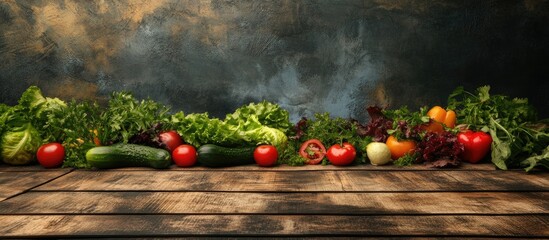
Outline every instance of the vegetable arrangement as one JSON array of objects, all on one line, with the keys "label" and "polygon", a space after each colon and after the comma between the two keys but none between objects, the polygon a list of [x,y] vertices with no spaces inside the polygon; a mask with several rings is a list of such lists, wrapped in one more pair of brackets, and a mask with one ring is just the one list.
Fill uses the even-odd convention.
[{"label": "vegetable arrangement", "polygon": [[449,97],[449,107],[453,108],[460,113],[458,121],[467,125],[469,129],[485,132],[489,133],[492,139],[491,146],[491,160],[498,168],[503,169],[523,167],[527,172],[537,166],[549,167],[549,159],[546,157],[538,157],[543,155],[542,151],[548,147],[549,143],[549,134],[548,119],[536,121],[536,113],[534,108],[528,104],[528,99],[514,98],[512,99],[506,96],[498,95],[489,95],[490,86],[484,86],[477,89],[475,93],[468,92],[461,88],[456,89]]},{"label": "vegetable arrangement", "polygon": [[474,163],[491,160],[498,169],[524,168],[527,172],[537,167],[549,168],[549,133],[548,120],[537,121],[536,113],[526,99],[512,99],[506,96],[489,94],[490,86],[479,87],[474,93],[458,88],[449,96],[447,109],[439,106],[421,108],[417,111],[411,111],[406,107],[390,110],[372,106],[367,109],[371,121],[364,124],[352,119],[334,118],[327,113],[316,113],[313,119],[303,118],[294,125],[289,120],[289,113],[276,104],[265,101],[242,106],[222,119],[209,117],[207,113],[169,113],[169,108],[151,100],[138,100],[129,92],[114,92],[107,105],[103,107],[95,102],[65,102],[57,98],[44,97],[39,88],[32,86],[23,93],[17,105],[11,107],[0,103],[0,149],[2,162],[13,165],[25,165],[37,162],[44,167],[105,168],[129,167],[136,166],[160,169],[169,167],[174,164],[180,167],[190,167],[198,164],[209,167],[223,167],[255,163],[263,167],[271,167],[280,164],[295,166],[313,164],[344,166],[354,164],[382,165],[391,163],[400,166],[423,163],[431,167],[457,167],[463,161]]}]

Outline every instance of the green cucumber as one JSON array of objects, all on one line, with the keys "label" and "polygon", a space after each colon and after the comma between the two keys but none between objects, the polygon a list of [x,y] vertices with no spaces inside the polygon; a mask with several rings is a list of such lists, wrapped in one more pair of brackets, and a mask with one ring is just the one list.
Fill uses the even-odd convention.
[{"label": "green cucumber", "polygon": [[209,167],[225,167],[243,165],[256,163],[255,162],[253,155],[255,147],[242,147],[236,148],[224,147],[212,144],[207,144],[200,146],[197,150],[198,157],[197,160],[201,165]]},{"label": "green cucumber", "polygon": [[94,147],[87,151],[86,155],[86,159],[91,166],[94,167],[104,169],[127,167],[149,167],[159,169],[168,168],[172,164],[171,155],[167,150],[134,144],[115,144],[117,145]]}]

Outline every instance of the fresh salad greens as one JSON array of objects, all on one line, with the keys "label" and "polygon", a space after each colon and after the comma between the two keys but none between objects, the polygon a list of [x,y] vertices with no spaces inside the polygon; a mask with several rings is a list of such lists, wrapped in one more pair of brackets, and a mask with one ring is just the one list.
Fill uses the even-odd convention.
[{"label": "fresh salad greens", "polygon": [[392,128],[386,132],[397,137],[397,139],[414,139],[418,140],[423,132],[421,128],[425,124],[430,122],[430,118],[427,116],[427,112],[428,108],[425,106],[420,108],[419,111],[412,111],[406,106],[397,109],[389,110],[384,110],[383,113],[388,119],[392,119]]},{"label": "fresh salad greens", "polygon": [[304,137],[306,139],[318,139],[327,147],[331,146],[335,144],[340,144],[345,141],[357,146],[357,148],[365,147],[371,140],[365,140],[357,135],[357,123],[340,117],[332,118],[329,113],[325,112],[326,113],[319,113],[315,114],[314,120],[309,120]]},{"label": "fresh salad greens", "polygon": [[41,144],[52,142],[62,143],[66,153],[63,167],[90,168],[84,154],[94,146],[122,143],[148,143],[157,140],[158,133],[169,130],[176,130],[186,143],[199,147],[206,144],[214,144],[226,147],[246,147],[268,144],[276,146],[279,152],[279,163],[295,166],[305,164],[305,159],[298,153],[302,144],[308,140],[316,139],[327,148],[333,145],[348,142],[355,146],[357,153],[356,163],[367,163],[366,145],[373,141],[385,143],[390,136],[415,141],[417,145],[412,153],[394,161],[393,164],[404,166],[424,162],[440,167],[459,165],[459,150],[463,148],[456,140],[457,133],[465,128],[489,133],[493,139],[491,147],[491,160],[499,169],[524,168],[527,172],[537,167],[549,168],[549,120],[538,121],[535,109],[524,99],[498,95],[491,95],[489,86],[479,87],[474,94],[458,87],[448,98],[448,109],[457,112],[457,122],[461,124],[454,128],[446,126],[435,133],[425,130],[435,123],[426,106],[411,112],[407,107],[391,110],[369,107],[370,122],[364,125],[355,120],[333,117],[328,113],[316,113],[312,119],[303,118],[294,125],[289,121],[289,113],[276,104],[265,101],[242,106],[222,119],[210,117],[207,112],[186,114],[182,112],[171,113],[169,108],[152,100],[138,100],[129,92],[114,92],[104,108],[95,102],[79,101],[65,102],[57,98],[44,97],[38,87],[32,85],[22,95],[17,105],[11,107],[0,103],[0,149],[2,161],[12,164],[28,164],[34,161],[36,151]]},{"label": "fresh salad greens", "polygon": [[535,166],[542,166],[548,169],[549,169],[549,145],[538,155],[539,154],[534,154],[526,159],[522,162],[520,163],[524,166],[529,166],[524,170],[528,171],[532,170]]},{"label": "fresh salad greens", "polygon": [[31,163],[34,161],[34,157],[37,150],[42,143],[39,132],[29,123],[24,123],[20,125],[12,125],[8,131],[4,134],[0,143],[2,146],[2,160],[8,164],[17,165],[23,165]]},{"label": "fresh salad greens", "polygon": [[291,131],[291,124],[289,121],[289,113],[275,104],[264,101],[259,103],[252,103],[235,110],[233,114],[228,114],[224,120],[216,118],[210,118],[207,113],[197,113],[185,115],[182,111],[172,115],[171,122],[175,128],[185,141],[197,147],[209,143],[227,147],[238,146],[254,146],[260,144],[269,144],[274,145],[279,149],[285,149],[288,139],[285,133]]},{"label": "fresh salad greens", "polygon": [[65,148],[65,159],[62,167],[86,168],[90,167],[84,157],[87,150],[96,146],[99,142],[97,129],[100,127],[100,116],[101,108],[97,103],[91,102],[79,102],[73,101],[68,103],[66,108],[60,109],[49,114],[48,119],[44,127],[48,131],[44,142],[57,142],[62,143]]},{"label": "fresh salad greens", "polygon": [[[479,87],[474,93],[466,91],[462,88],[458,88],[449,96],[448,103],[448,107],[454,109],[458,112],[458,122],[468,125],[468,129],[481,130],[490,133],[493,140],[491,154],[491,160],[498,168],[503,169],[522,167],[529,171],[538,164],[538,160],[544,159],[539,157],[528,158],[541,153],[549,144],[549,128],[546,123],[534,124],[537,120],[537,116],[534,108],[529,104],[527,99],[521,98],[512,98],[502,95],[490,95],[490,86]],[[540,161],[540,166],[546,166],[546,163]]]},{"label": "fresh salad greens", "polygon": [[0,133],[1,139],[0,144],[0,148],[2,152],[2,160],[7,163],[15,165],[22,165],[32,163],[35,159],[35,153],[42,143],[42,138],[46,135],[44,125],[48,114],[54,111],[66,108],[66,104],[62,101],[56,98],[44,98],[38,87],[32,86],[25,91],[19,100],[17,105],[10,107],[3,104],[0,119]]},{"label": "fresh salad greens", "polygon": [[110,145],[116,143],[127,143],[130,137],[148,128],[154,123],[169,121],[168,108],[151,100],[145,100],[139,101],[130,94],[125,92],[113,93],[107,107],[103,108],[94,102],[79,102],[73,101],[68,104],[57,98],[44,97],[38,87],[32,85],[21,96],[18,105],[11,107],[3,105],[0,120],[2,158],[4,162],[12,164],[27,164],[34,161],[34,155],[41,144],[51,142],[60,142],[65,147],[66,155],[63,167],[89,168],[89,166],[85,159],[85,152],[95,146],[101,144]]},{"label": "fresh salad greens", "polygon": [[398,109],[385,110],[375,107],[368,108],[368,112],[371,116],[371,120],[365,127],[365,134],[373,137],[375,141],[386,143],[391,151],[403,151],[408,145],[402,141],[413,142],[412,151],[393,161],[393,164],[399,166],[409,166],[415,163],[424,163],[431,167],[436,167],[440,168],[449,167],[455,167],[460,165],[461,161],[459,154],[463,151],[463,147],[457,140],[456,134],[450,131],[445,131],[441,126],[440,131],[435,131],[428,129],[429,124],[433,124],[433,120],[428,117],[427,107],[422,107],[417,111],[411,111],[405,106]]},{"label": "fresh salad greens", "polygon": [[158,103],[151,100],[137,100],[132,94],[125,92],[116,92],[112,94],[107,107],[103,108],[94,102],[71,102],[67,108],[54,111],[48,116],[48,120],[45,126],[49,129],[50,134],[48,140],[62,142],[66,150],[66,158],[63,164],[64,167],[89,168],[90,166],[84,157],[86,152],[93,147],[100,145],[111,145],[117,143],[128,143],[131,137],[136,135],[150,128],[155,124],[168,121],[168,108]]},{"label": "fresh salad greens", "polygon": [[[225,121],[226,124],[235,126],[242,125],[246,125],[252,128],[256,128],[256,122],[263,126],[265,126],[283,131],[285,134],[292,129],[292,125],[289,120],[289,112],[281,108],[279,105],[267,102],[268,101],[263,101],[259,103],[252,103],[248,105],[239,108],[235,110],[235,112],[231,114],[227,114]],[[251,118],[254,121],[250,121]]]},{"label": "fresh salad greens", "polygon": [[114,92],[111,96],[107,108],[100,113],[97,127],[99,140],[106,145],[110,145],[114,143],[128,143],[131,137],[143,131],[148,129],[155,124],[160,123],[168,123],[170,118],[168,113],[169,108],[161,104],[150,99],[138,101],[131,93],[125,92]]},{"label": "fresh salad greens", "polygon": [[[356,161],[359,163],[366,163],[366,157],[365,150],[368,143],[372,142],[372,138],[364,135],[360,135],[360,130],[363,126],[359,124],[356,120],[338,117],[332,118],[329,113],[325,112],[326,113],[316,113],[313,120],[304,118],[295,125],[294,130],[294,136],[291,137],[291,145],[294,152],[285,153],[286,158],[283,159],[284,163],[291,165],[303,165],[304,159],[297,157],[291,157],[297,155],[297,150],[304,141],[311,139],[318,139],[326,148],[326,149],[333,145],[348,142],[354,146],[357,151],[357,156]],[[327,159],[323,159],[323,164],[327,164]]]}]

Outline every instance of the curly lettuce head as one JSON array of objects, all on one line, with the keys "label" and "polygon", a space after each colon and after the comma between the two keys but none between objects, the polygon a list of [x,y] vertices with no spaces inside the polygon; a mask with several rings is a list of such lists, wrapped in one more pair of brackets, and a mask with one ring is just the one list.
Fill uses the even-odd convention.
[{"label": "curly lettuce head", "polygon": [[[289,112],[281,107],[277,104],[272,103],[265,101],[257,103],[251,103],[248,105],[243,106],[235,110],[235,112],[227,115],[225,119],[225,123],[232,125],[241,125],[246,124],[251,117],[256,118],[259,125],[267,126],[272,128],[276,128],[285,133],[289,132],[293,126],[289,120]],[[255,128],[257,126],[251,125],[244,125],[246,131],[247,130]]]},{"label": "curly lettuce head", "polygon": [[173,115],[171,121],[185,141],[197,147],[207,143],[230,147],[245,146],[253,146],[261,144],[269,144],[281,149],[287,145],[288,139],[285,133],[290,130],[292,125],[289,121],[289,113],[277,105],[265,101],[256,104],[254,103],[241,107],[231,114],[228,114],[223,122],[217,118],[209,118],[208,113],[185,115],[182,111]]},{"label": "curly lettuce head", "polygon": [[280,152],[284,149],[288,141],[288,139],[285,133],[275,128],[267,127],[268,126],[263,126],[253,130],[245,132],[245,135],[251,140],[249,141],[257,144],[257,145],[261,144],[265,144],[274,145]]},{"label": "curly lettuce head", "polygon": [[15,127],[4,133],[1,140],[2,154],[2,160],[6,163],[13,165],[23,165],[28,164],[33,162],[35,158],[35,154],[37,150],[40,146],[42,142],[39,133],[29,122],[19,127]]}]

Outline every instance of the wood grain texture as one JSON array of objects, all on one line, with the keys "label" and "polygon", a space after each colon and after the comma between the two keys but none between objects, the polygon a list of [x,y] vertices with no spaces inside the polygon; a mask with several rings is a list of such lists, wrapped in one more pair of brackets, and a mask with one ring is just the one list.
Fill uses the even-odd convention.
[{"label": "wood grain texture", "polygon": [[383,236],[485,236],[544,237],[549,235],[549,215],[497,216],[468,215],[452,216],[443,215],[401,216],[342,216],[322,215],[318,216],[282,215],[2,215],[0,219],[0,231],[1,237],[92,237],[96,236],[109,237],[188,236],[327,236],[356,236],[360,235]]},{"label": "wood grain texture", "polygon": [[293,167],[265,168],[250,165],[233,168],[211,169],[198,167],[190,169],[178,168],[159,170],[132,168],[109,170],[73,170],[69,169],[45,170],[28,168],[24,171],[0,168],[0,192],[5,189],[26,187],[0,202],[0,238],[53,238],[64,237],[75,238],[124,237],[128,238],[187,237],[326,237],[450,238],[543,238],[549,235],[549,172],[525,173],[521,171],[497,171],[480,168],[467,170],[400,170],[392,168],[373,168],[366,165],[343,168],[332,166],[306,166],[299,170]]},{"label": "wood grain texture", "polygon": [[[390,170],[403,171],[419,171],[423,170],[428,171],[439,171],[442,169],[435,168],[431,168],[421,164],[418,164],[406,167],[400,167],[393,165],[373,166],[375,165],[365,164],[341,167],[330,165],[311,165],[297,166],[279,165],[274,167],[268,168],[258,166],[258,165],[251,164],[249,165],[245,165],[222,168],[210,168],[202,166],[197,166],[186,168],[179,167],[175,165],[170,166],[170,170],[179,171],[260,171],[363,171],[367,170],[378,171],[386,171]],[[462,163],[461,167],[444,169],[446,171],[492,171],[496,170],[495,166],[490,163],[482,163],[478,164]],[[13,166],[1,163],[0,164],[0,171],[57,171],[61,169],[57,168],[51,169],[46,169],[39,165]],[[128,167],[115,169],[117,171],[157,171],[156,169],[141,167]],[[67,168],[64,170],[71,170],[73,169]]]},{"label": "wood grain texture", "polygon": [[67,172],[72,170],[72,168],[45,168],[38,164],[30,165],[17,166],[15,165],[8,165],[4,163],[0,163],[0,172],[26,172],[33,171],[31,172],[49,171],[47,172],[54,171],[62,171]]},{"label": "wood grain texture", "polygon": [[[387,171],[391,170],[402,171],[439,171],[442,169],[436,168],[431,168],[421,164],[417,164],[406,167],[401,167],[393,165],[388,165],[376,166],[369,164],[365,164],[348,166],[320,165],[310,165],[298,166],[280,165],[268,168],[258,166],[254,164],[245,165],[221,168],[210,168],[202,166],[195,166],[187,168],[182,168],[175,165],[170,166],[170,170],[181,171],[258,171],[366,171]],[[490,163],[482,163],[478,164],[462,163],[462,165],[456,168],[443,169],[446,171],[492,171],[496,170],[495,166]],[[147,170],[154,171],[154,169],[141,167],[131,167],[116,169],[118,171],[143,171]]]},{"label": "wood grain texture", "polygon": [[365,192],[398,191],[414,192],[423,191],[549,191],[549,172],[528,175],[522,172],[506,171],[324,171],[314,172],[310,171],[288,172],[256,171],[160,171],[84,171],[76,170],[62,177],[37,188],[35,190],[48,191],[52,190],[73,191],[215,191],[285,192]]},{"label": "wood grain texture", "polygon": [[223,192],[31,192],[0,202],[0,214],[302,214],[306,215],[315,214],[358,215],[372,214],[381,215],[399,214],[403,215],[426,214],[549,214],[549,192],[531,193],[506,193],[466,192],[396,193],[257,193]]},{"label": "wood grain texture", "polygon": [[37,186],[50,180],[60,176],[71,170],[67,169],[59,169],[61,170],[49,171],[20,172],[0,172],[0,201],[20,193]]}]

